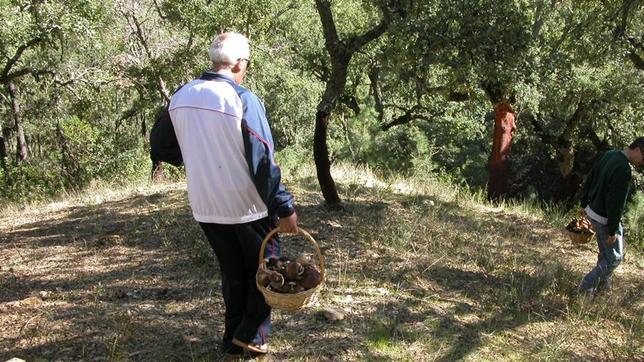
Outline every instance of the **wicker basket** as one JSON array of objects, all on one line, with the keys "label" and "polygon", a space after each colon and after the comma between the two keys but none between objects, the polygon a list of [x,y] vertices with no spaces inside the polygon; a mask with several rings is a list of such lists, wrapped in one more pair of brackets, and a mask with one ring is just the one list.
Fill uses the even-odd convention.
[{"label": "wicker basket", "polygon": [[573,244],[577,245],[578,244],[584,244],[590,242],[593,238],[595,234],[595,232],[590,230],[586,232],[578,233],[573,232],[569,230],[565,230],[571,240]]},{"label": "wicker basket", "polygon": [[[300,227],[298,232],[314,246],[319,264],[321,277],[321,281],[316,287],[297,293],[280,293],[270,290],[259,284],[256,277],[256,285],[258,289],[264,296],[266,303],[273,308],[288,311],[295,311],[311,305],[315,302],[320,291],[323,286],[325,279],[324,259],[317,243],[310,234]],[[279,231],[278,227],[269,233],[264,239],[261,246],[259,256],[259,269],[266,269],[264,254],[267,242]]]}]

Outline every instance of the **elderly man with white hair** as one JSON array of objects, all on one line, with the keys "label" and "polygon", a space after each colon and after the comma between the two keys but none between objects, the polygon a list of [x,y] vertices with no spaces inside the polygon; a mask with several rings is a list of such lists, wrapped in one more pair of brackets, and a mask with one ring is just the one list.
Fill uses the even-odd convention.
[{"label": "elderly man with white hair", "polygon": [[[186,84],[175,92],[167,109],[159,116],[151,133],[151,158],[178,165],[183,163],[185,168],[189,201],[194,217],[199,223],[212,247],[219,262],[222,280],[222,291],[226,309],[223,348],[227,355],[238,355],[243,353],[264,354],[268,351],[266,340],[270,327],[270,309],[255,284],[255,275],[258,268],[258,256],[263,238],[277,225],[285,232],[297,232],[297,218],[292,195],[287,193],[282,183],[280,170],[275,163],[273,139],[263,104],[255,94],[241,86],[250,64],[250,50],[247,38],[240,34],[231,32],[216,36],[210,48],[211,70],[204,72],[201,77]],[[280,255],[280,240],[276,237],[266,248],[267,255]]]}]

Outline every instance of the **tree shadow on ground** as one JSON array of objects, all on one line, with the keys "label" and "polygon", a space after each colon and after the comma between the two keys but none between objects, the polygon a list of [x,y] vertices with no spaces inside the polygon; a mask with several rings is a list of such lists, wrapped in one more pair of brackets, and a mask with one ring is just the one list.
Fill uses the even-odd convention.
[{"label": "tree shadow on ground", "polygon": [[3,262],[0,296],[0,311],[12,314],[11,318],[1,318],[3,337],[0,343],[0,359],[20,357],[30,360],[38,358],[61,360],[87,359],[92,360],[110,359],[179,360],[196,357],[210,359],[218,354],[216,342],[220,327],[219,277],[213,257],[187,207],[182,191],[147,196],[141,195],[93,206],[75,207],[64,211],[64,215],[17,226],[7,233],[0,256]]},{"label": "tree shadow on ground", "polygon": [[[337,298],[352,298],[353,309],[344,322],[332,323],[317,319],[314,313],[304,311],[293,314],[277,312],[273,329],[283,345],[291,346],[275,352],[274,360],[332,358],[367,360],[387,360],[387,354],[379,350],[380,342],[408,345],[428,337],[446,348],[433,357],[444,361],[464,358],[482,346],[485,336],[522,327],[536,318],[543,321],[565,319],[571,301],[569,291],[582,275],[559,261],[546,224],[532,220],[519,220],[512,215],[464,210],[459,204],[421,195],[391,194],[359,186],[348,186],[352,196],[340,211],[325,207],[311,184],[298,198],[297,209],[301,225],[314,236],[327,260],[327,286],[322,298],[325,305],[338,305]],[[189,209],[184,191],[175,190],[148,195],[138,195],[98,205],[67,208],[54,216],[9,229],[2,241],[0,278],[0,358],[68,360],[219,360],[222,356],[218,348],[223,325],[220,280],[216,261]],[[363,288],[381,287],[403,291],[396,295],[376,298]],[[619,304],[636,315],[637,294],[624,294]],[[423,222],[438,226],[425,230],[405,227]],[[633,317],[615,317],[625,328],[633,324]],[[404,249],[418,246],[417,252]],[[567,357],[584,358],[573,353]],[[422,327],[421,335],[413,330]]]},{"label": "tree shadow on ground", "polygon": [[[220,334],[223,327],[223,302],[220,295],[220,278],[214,256],[192,216],[183,190],[149,195],[139,195],[95,205],[68,208],[51,217],[16,226],[7,232],[0,258],[5,261],[0,284],[0,310],[14,314],[13,318],[0,322],[4,330],[0,350],[3,359],[19,357],[30,360],[41,358],[58,360],[81,359],[102,360],[106,359],[161,360],[218,360],[222,357],[219,347]],[[301,225],[315,236],[325,254],[332,255],[339,246],[335,236],[337,223],[346,224],[342,216],[321,204],[298,205]],[[382,211],[386,208],[382,202],[372,208]]]},{"label": "tree shadow on ground", "polygon": [[[563,317],[567,306],[567,300],[558,294],[543,294],[551,286],[549,276],[535,275],[514,271],[504,273],[499,277],[480,272],[465,271],[459,269],[441,266],[432,269],[427,278],[436,282],[448,292],[455,292],[466,297],[469,303],[456,303],[452,313],[442,317],[438,326],[433,332],[434,337],[442,341],[451,342],[448,351],[438,360],[451,361],[463,358],[481,345],[482,335],[512,330],[534,320],[536,312],[543,322]],[[459,320],[459,316],[470,314],[478,315],[474,322],[464,322]],[[473,313],[473,308],[481,308],[481,313]],[[570,276],[570,273],[562,270],[565,278]]]},{"label": "tree shadow on ground", "polygon": [[[602,300],[588,307],[580,307],[575,292],[576,285],[586,270],[592,268],[591,262],[581,271],[573,266],[570,259],[578,259],[579,252],[563,250],[571,249],[564,236],[553,232],[553,227],[540,219],[506,213],[493,208],[479,210],[465,209],[457,201],[447,202],[423,195],[391,194],[386,203],[373,202],[373,190],[357,186],[353,188],[352,201],[346,203],[341,219],[348,222],[348,229],[361,230],[357,234],[368,235],[366,240],[348,240],[338,252],[358,260],[345,266],[356,280],[362,279],[363,283],[393,285],[408,291],[419,298],[450,302],[452,311],[448,314],[433,312],[431,306],[424,305],[428,313],[425,317],[440,317],[440,323],[429,331],[433,338],[444,342],[447,350],[431,358],[447,361],[461,359],[482,347],[483,336],[523,329],[533,323],[574,324],[574,315],[600,315],[620,324],[622,329],[630,330],[641,321],[641,310],[637,307],[643,283],[626,276],[621,277],[624,286],[608,297],[622,312],[611,312],[602,307]],[[442,225],[443,231],[437,239],[445,239],[429,246],[428,236],[418,229],[399,233],[392,224],[408,225],[422,217],[422,221]],[[368,360],[386,359],[369,341],[356,336],[353,350],[361,351]],[[399,241],[398,247],[423,245],[412,258],[388,252],[386,248],[397,242],[392,236],[407,236],[410,240]],[[563,350],[558,352],[567,358],[580,359],[596,358],[598,351]],[[363,337],[369,335],[369,328],[381,328],[382,322],[374,321],[371,309],[369,313],[357,313],[357,318],[367,319],[372,326],[355,333]],[[327,337],[317,344],[321,349],[326,345],[346,346],[346,338]],[[399,314],[411,316],[406,323],[413,323],[416,318],[403,310],[411,305],[407,302],[389,305],[393,310],[404,308]],[[536,353],[556,347],[538,342],[526,344]],[[471,315],[474,308],[481,309],[481,313],[474,313],[474,321],[463,322],[460,317]],[[360,325],[360,319],[352,319],[347,325]],[[458,230],[458,235],[451,235],[449,230]],[[376,260],[370,260],[372,251],[376,256]],[[519,351],[524,356],[532,351]],[[357,251],[346,252],[349,247]],[[344,268],[338,261],[335,266]],[[399,216],[408,213],[407,218]]]}]

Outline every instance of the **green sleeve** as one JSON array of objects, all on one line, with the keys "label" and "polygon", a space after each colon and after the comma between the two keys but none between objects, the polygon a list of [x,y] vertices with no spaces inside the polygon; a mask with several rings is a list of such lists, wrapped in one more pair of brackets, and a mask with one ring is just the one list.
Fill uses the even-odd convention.
[{"label": "green sleeve", "polygon": [[625,168],[617,169],[610,179],[606,196],[606,209],[608,221],[608,227],[609,235],[614,235],[618,228],[625,206],[629,190],[631,174],[630,173],[630,168],[627,164]]},{"label": "green sleeve", "polygon": [[583,209],[584,208],[589,204],[588,195],[590,187],[594,174],[594,167],[593,167],[586,178],[586,179],[582,187],[582,191],[580,199],[580,205]]}]

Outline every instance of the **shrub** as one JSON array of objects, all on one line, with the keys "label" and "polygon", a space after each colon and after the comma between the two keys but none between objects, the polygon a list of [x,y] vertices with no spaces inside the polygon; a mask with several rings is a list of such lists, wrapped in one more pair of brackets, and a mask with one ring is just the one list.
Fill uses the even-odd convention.
[{"label": "shrub", "polygon": [[644,195],[641,193],[636,193],[627,206],[627,211],[625,215],[624,222],[626,239],[628,243],[641,251],[644,251]]}]

